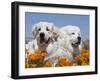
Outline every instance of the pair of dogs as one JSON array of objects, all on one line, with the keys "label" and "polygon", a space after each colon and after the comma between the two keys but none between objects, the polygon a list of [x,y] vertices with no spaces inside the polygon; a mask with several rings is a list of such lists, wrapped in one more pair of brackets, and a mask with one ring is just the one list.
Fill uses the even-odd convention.
[{"label": "pair of dogs", "polygon": [[28,51],[30,55],[35,50],[40,49],[38,50],[46,51],[48,54],[45,58],[44,60],[47,61],[48,61],[48,60],[53,62],[53,66],[56,66],[58,60],[56,60],[60,57],[65,57],[69,59],[69,60],[74,62],[76,60],[74,59],[80,52],[82,47],[81,36],[80,30],[79,27],[70,25],[59,28],[54,25],[53,23],[45,22],[40,22],[38,23],[33,25],[32,30],[33,36],[33,40],[31,41],[27,44],[26,43],[26,48]]}]

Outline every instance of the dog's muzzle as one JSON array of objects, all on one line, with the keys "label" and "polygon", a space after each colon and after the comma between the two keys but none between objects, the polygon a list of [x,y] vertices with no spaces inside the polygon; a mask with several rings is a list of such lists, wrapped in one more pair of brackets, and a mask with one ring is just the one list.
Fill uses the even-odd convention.
[{"label": "dog's muzzle", "polygon": [[47,41],[45,38],[45,34],[43,32],[41,33],[40,34],[40,43],[48,43],[50,39],[49,37]]},{"label": "dog's muzzle", "polygon": [[81,37],[76,38],[78,39],[78,42],[81,42]]},{"label": "dog's muzzle", "polygon": [[81,41],[81,37],[76,38],[78,39],[78,42],[75,43],[78,45],[80,45]]},{"label": "dog's muzzle", "polygon": [[44,33],[40,33],[40,43],[43,43],[45,40],[45,34]]},{"label": "dog's muzzle", "polygon": [[76,43],[72,43],[72,46],[76,46],[80,45],[81,41],[81,37],[77,37],[77,41],[78,40]]},{"label": "dog's muzzle", "polygon": [[45,36],[45,34],[44,33],[40,33],[40,37],[42,40]]}]

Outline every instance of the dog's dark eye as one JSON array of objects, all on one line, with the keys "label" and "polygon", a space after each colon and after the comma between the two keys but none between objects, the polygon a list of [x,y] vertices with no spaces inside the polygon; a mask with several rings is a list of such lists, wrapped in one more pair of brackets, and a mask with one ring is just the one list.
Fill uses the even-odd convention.
[{"label": "dog's dark eye", "polygon": [[40,31],[42,29],[40,28],[37,30]]},{"label": "dog's dark eye", "polygon": [[72,33],[73,36],[75,33]]},{"label": "dog's dark eye", "polygon": [[49,30],[47,26],[46,30],[49,31],[50,31],[50,28]]}]

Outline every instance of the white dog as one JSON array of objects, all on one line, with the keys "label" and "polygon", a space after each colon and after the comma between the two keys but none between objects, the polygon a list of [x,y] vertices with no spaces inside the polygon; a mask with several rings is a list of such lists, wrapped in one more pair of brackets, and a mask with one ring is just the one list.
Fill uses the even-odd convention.
[{"label": "white dog", "polygon": [[32,30],[33,36],[33,40],[29,42],[26,46],[26,49],[28,49],[28,52],[31,53],[35,50],[40,49],[38,50],[46,51],[46,49],[50,43],[57,39],[58,35],[57,32],[58,34],[58,29],[56,27],[53,23],[45,22],[40,22],[38,23],[33,25]]},{"label": "white dog", "polygon": [[82,48],[81,34],[80,30],[78,26],[74,26],[70,25],[68,26],[66,26],[61,29],[61,31],[65,33],[65,40],[67,41],[65,47],[66,48],[72,53],[74,57],[78,54],[80,54],[80,52]]},{"label": "white dog", "polygon": [[59,36],[57,41],[52,44],[51,43],[48,47],[48,53],[51,53],[48,55],[49,56],[45,58],[45,60],[49,60],[53,62],[54,63],[53,66],[56,66],[57,62],[59,57],[65,57],[71,61],[74,61],[74,57],[78,54],[80,53],[81,47],[81,38],[80,31],[79,27],[75,26],[64,26],[66,27],[62,27],[60,30],[60,36]]}]

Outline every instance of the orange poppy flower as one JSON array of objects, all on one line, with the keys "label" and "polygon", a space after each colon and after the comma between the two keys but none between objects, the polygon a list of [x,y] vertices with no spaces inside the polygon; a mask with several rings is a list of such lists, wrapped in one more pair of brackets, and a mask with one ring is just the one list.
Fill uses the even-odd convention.
[{"label": "orange poppy flower", "polygon": [[64,57],[60,57],[58,60],[59,65],[62,66],[72,66],[73,64],[74,63],[68,60],[68,59]]},{"label": "orange poppy flower", "polygon": [[90,54],[89,50],[87,50],[84,48],[82,48],[81,52],[77,57],[76,55],[75,59],[79,64],[80,65],[87,65],[89,62]]},{"label": "orange poppy flower", "polygon": [[37,64],[30,64],[30,68],[34,68],[37,67]]},{"label": "orange poppy flower", "polygon": [[25,63],[25,68],[29,68],[29,64],[27,63]]},{"label": "orange poppy flower", "polygon": [[44,67],[52,67],[52,64],[54,64],[50,61],[48,61],[44,63]]},{"label": "orange poppy flower", "polygon": [[45,52],[39,51],[41,50],[36,50],[36,51],[28,56],[28,59],[33,60],[38,60],[42,58],[48,54]]},{"label": "orange poppy flower", "polygon": [[84,48],[82,48],[81,53],[86,53],[86,49]]}]

